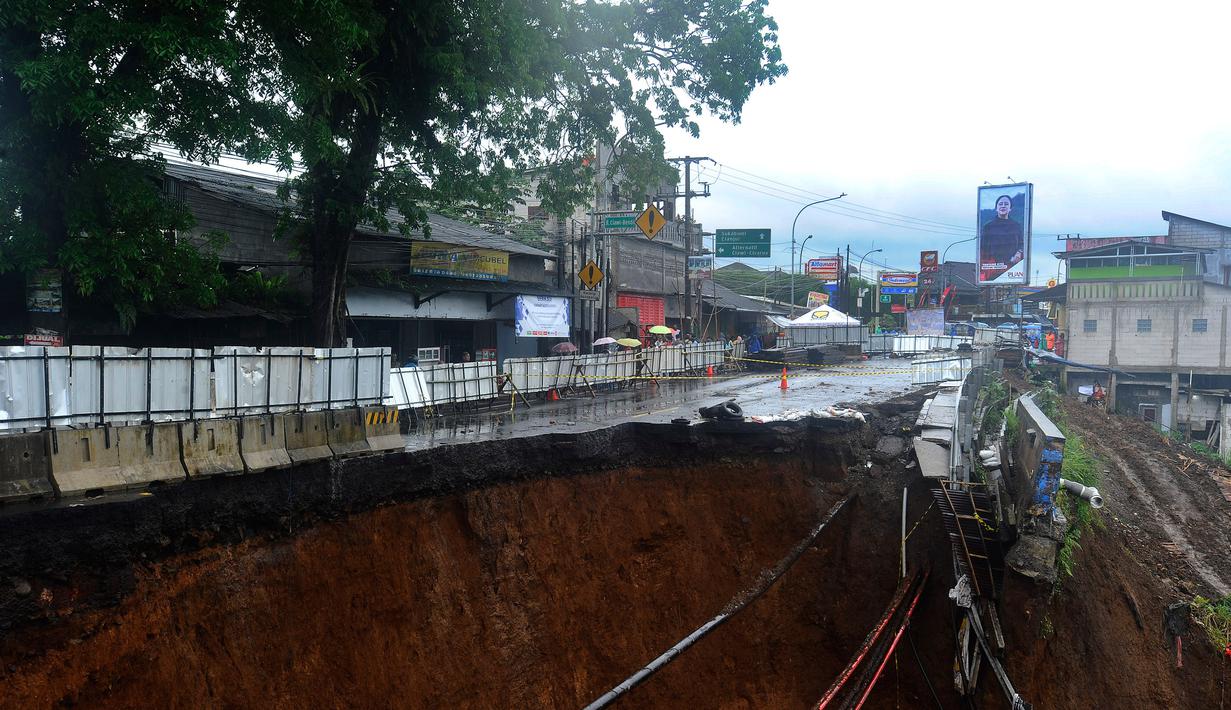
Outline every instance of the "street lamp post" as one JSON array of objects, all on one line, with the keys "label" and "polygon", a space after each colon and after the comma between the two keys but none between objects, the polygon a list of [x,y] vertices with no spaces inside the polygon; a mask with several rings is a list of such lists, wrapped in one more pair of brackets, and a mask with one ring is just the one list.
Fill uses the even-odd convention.
[{"label": "street lamp post", "polygon": [[[798,266],[801,274],[804,270],[803,265],[805,257],[804,252],[807,243],[814,235],[808,235],[801,243],[799,249],[799,253]],[[794,294],[792,294],[792,303],[794,303]]]},{"label": "street lamp post", "polygon": [[[860,258],[859,266],[857,270],[857,276],[862,279],[862,265],[867,256],[873,253],[883,252],[883,248],[878,248],[869,251]],[[862,316],[862,306],[860,306],[858,315]],[[848,292],[847,297],[849,301],[850,295]]]},{"label": "street lamp post", "polygon": [[[950,244],[943,251],[939,266],[942,275],[941,282],[941,292],[939,301],[942,303],[942,307],[947,315],[947,309],[943,304],[944,290],[946,290],[948,285],[948,270],[944,266],[949,249],[954,246],[975,240],[978,237],[972,237],[967,239],[957,241]],[[978,282],[978,264],[976,258],[976,282]]]},{"label": "street lamp post", "polygon": [[795,298],[795,231],[797,222],[803,211],[810,207],[827,202],[841,199],[848,195],[842,192],[841,195],[812,202],[805,205],[798,211],[792,223],[791,238],[791,305],[790,315],[794,318]]}]

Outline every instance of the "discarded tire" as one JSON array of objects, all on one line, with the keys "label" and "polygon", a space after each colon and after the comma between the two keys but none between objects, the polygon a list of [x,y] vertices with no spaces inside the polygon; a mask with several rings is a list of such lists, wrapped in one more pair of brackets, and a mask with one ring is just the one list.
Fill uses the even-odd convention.
[{"label": "discarded tire", "polygon": [[699,408],[699,412],[702,417],[708,419],[731,420],[742,419],[743,415],[741,407],[732,400],[729,400],[720,404],[712,406]]}]

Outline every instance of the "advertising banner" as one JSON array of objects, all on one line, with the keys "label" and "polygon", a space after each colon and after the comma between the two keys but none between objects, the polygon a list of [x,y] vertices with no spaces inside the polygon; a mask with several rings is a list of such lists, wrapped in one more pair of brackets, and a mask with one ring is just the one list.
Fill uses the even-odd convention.
[{"label": "advertising banner", "polygon": [[414,241],[411,245],[410,270],[412,274],[500,282],[508,282],[509,258],[508,252],[484,249],[471,248],[435,242]]},{"label": "advertising banner", "polygon": [[934,250],[920,252],[920,273],[933,273],[939,271],[939,252]]},{"label": "advertising banner", "polygon": [[569,299],[565,297],[537,296],[517,295],[515,301],[515,337],[549,337],[566,338],[570,337],[570,307]]},{"label": "advertising banner", "polygon": [[61,313],[63,306],[63,290],[59,271],[52,269],[41,269],[34,272],[28,279],[26,292],[28,312],[53,313]]},{"label": "advertising banner", "polygon": [[883,272],[878,275],[880,293],[884,294],[905,295],[917,293],[918,283],[918,274],[906,272]]},{"label": "advertising banner", "polygon": [[807,308],[812,309],[817,308],[824,305],[828,305],[829,301],[829,293],[809,292],[807,302]]},{"label": "advertising banner", "polygon": [[688,267],[693,279],[703,280],[712,278],[714,266],[714,257],[710,255],[705,256],[692,256],[688,257]]},{"label": "advertising banner", "polygon": [[1028,284],[1029,274],[1033,185],[1029,183],[1016,184],[978,187],[977,281],[979,285]]},{"label": "advertising banner", "polygon": [[805,273],[816,277],[824,281],[836,281],[840,279],[841,265],[841,257],[824,257],[809,259],[806,265]]},{"label": "advertising banner", "polygon": [[944,309],[940,308],[916,308],[907,311],[907,333],[911,335],[943,335],[945,326]]}]

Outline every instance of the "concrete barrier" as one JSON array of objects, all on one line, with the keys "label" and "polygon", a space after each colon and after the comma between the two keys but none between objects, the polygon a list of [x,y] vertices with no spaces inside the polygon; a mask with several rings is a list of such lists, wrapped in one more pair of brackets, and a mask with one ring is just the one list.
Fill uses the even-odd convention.
[{"label": "concrete barrier", "polygon": [[238,420],[218,418],[179,423],[184,465],[189,477],[193,478],[225,474],[244,473],[245,467],[240,453]]},{"label": "concrete barrier", "polygon": [[405,448],[406,443],[400,431],[399,410],[394,407],[364,407],[363,412],[363,418],[365,435],[370,450],[374,451],[395,450]]},{"label": "concrete barrier", "polygon": [[54,496],[55,492],[50,475],[49,446],[49,431],[0,435],[0,503],[21,501]]},{"label": "concrete barrier", "polygon": [[129,487],[140,487],[155,483],[176,483],[185,481],[186,473],[181,457],[179,426],[174,423],[160,423],[158,424],[117,427],[115,431],[119,446],[119,459],[120,473]]},{"label": "concrete barrier", "polygon": [[328,439],[327,411],[312,411],[286,414],[282,416],[283,428],[288,456],[293,463],[329,458],[333,455]]},{"label": "concrete barrier", "polygon": [[248,472],[289,466],[292,462],[287,450],[283,417],[275,415],[244,416],[240,421],[240,449],[245,468]]},{"label": "concrete barrier", "polygon": [[335,456],[348,456],[360,454],[371,451],[365,432],[363,410],[359,408],[329,410],[328,444]]},{"label": "concrete barrier", "polygon": [[109,427],[75,429],[55,429],[51,431],[51,475],[56,492],[62,497],[71,497],[126,488],[127,483],[120,467],[119,448],[115,430]]}]

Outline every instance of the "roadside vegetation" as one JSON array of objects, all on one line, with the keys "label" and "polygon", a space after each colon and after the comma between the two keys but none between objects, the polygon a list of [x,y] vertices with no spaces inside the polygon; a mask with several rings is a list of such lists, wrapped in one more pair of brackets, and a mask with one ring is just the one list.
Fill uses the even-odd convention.
[{"label": "roadside vegetation", "polygon": [[1231,595],[1226,595],[1214,601],[1198,595],[1194,599],[1191,604],[1191,615],[1194,621],[1202,627],[1211,641],[1219,649],[1231,654]]}]

